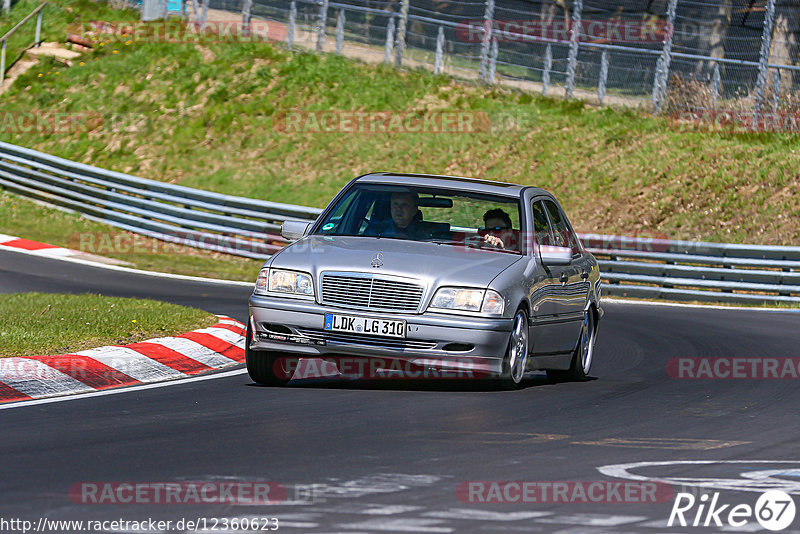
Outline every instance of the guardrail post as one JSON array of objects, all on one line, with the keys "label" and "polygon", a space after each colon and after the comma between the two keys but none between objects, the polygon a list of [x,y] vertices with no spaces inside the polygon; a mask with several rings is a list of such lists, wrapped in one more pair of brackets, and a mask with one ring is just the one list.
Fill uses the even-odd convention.
[{"label": "guardrail post", "polygon": [[598,100],[600,104],[603,104],[603,101],[606,94],[606,88],[608,71],[609,63],[609,56],[607,48],[606,50],[603,50],[601,57],[601,66],[599,78],[598,89]]},{"label": "guardrail post", "polygon": [[387,29],[385,45],[384,63],[388,64],[391,63],[391,58],[394,45],[395,33],[395,28],[396,24],[394,15],[391,15],[387,24]]},{"label": "guardrail post", "polygon": [[409,7],[409,0],[401,0],[400,18],[397,29],[397,37],[395,53],[395,66],[398,67],[402,66],[402,60],[406,46],[406,36]]},{"label": "guardrail post", "polygon": [[763,103],[767,78],[767,74],[768,62],[770,54],[775,10],[775,0],[767,0],[765,16],[762,34],[758,75],[756,85],[753,122],[753,127],[756,128],[758,123]]},{"label": "guardrail post", "polygon": [[329,2],[328,0],[322,0],[320,7],[317,30],[317,35],[316,52],[322,52],[325,36],[327,17],[328,6]]},{"label": "guardrail post", "polygon": [[242,13],[242,33],[244,37],[248,37],[250,35],[251,25],[251,16],[252,0],[244,0],[243,4]]},{"label": "guardrail post", "polygon": [[436,49],[434,65],[434,74],[437,75],[441,74],[443,67],[443,57],[445,40],[445,36],[443,26],[439,26],[438,31]]},{"label": "guardrail post", "polygon": [[479,80],[483,82],[488,82],[487,69],[487,65],[491,47],[494,22],[494,14],[495,4],[494,0],[486,0],[484,19],[484,24],[482,34],[482,42],[480,63],[479,70]]},{"label": "guardrail post", "polygon": [[549,89],[550,79],[550,75],[552,67],[552,49],[550,44],[548,44],[545,51],[544,70],[542,76],[542,95],[546,97]]},{"label": "guardrail post", "polygon": [[568,59],[567,78],[565,92],[566,98],[572,98],[574,91],[577,63],[577,57],[579,49],[579,44],[581,31],[583,0],[575,0],[573,8],[574,10],[571,23],[570,34],[570,46]]},{"label": "guardrail post", "polygon": [[495,82],[496,70],[496,66],[499,49],[498,41],[496,38],[492,38],[491,51],[489,62],[488,83],[492,86]]},{"label": "guardrail post", "polygon": [[297,15],[297,11],[296,2],[292,1],[290,4],[289,18],[289,22],[287,30],[287,48],[291,49],[293,47],[295,36],[295,32]]},{"label": "guardrail post", "polygon": [[668,80],[671,61],[671,51],[673,40],[674,28],[677,4],[677,0],[670,0],[668,5],[667,16],[662,52],[660,59],[661,63],[661,67],[660,71],[657,69],[654,93],[654,113],[660,112],[662,106],[666,95],[666,89]]},{"label": "guardrail post", "polygon": [[715,63],[713,72],[712,81],[712,105],[713,109],[717,109],[717,102],[719,94],[721,78],[720,75],[719,64]]},{"label": "guardrail post", "polygon": [[340,9],[338,15],[337,19],[336,34],[336,54],[341,54],[343,45],[345,22],[345,14],[344,9]]}]

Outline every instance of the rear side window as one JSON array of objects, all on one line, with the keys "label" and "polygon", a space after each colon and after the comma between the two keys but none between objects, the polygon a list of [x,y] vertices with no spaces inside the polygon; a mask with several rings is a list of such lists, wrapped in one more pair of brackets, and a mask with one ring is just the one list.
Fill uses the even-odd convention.
[{"label": "rear side window", "polygon": [[570,225],[560,208],[553,202],[548,199],[543,201],[551,221],[553,230],[554,245],[562,247],[567,247],[571,248],[573,255],[581,254],[582,250],[576,235]]}]

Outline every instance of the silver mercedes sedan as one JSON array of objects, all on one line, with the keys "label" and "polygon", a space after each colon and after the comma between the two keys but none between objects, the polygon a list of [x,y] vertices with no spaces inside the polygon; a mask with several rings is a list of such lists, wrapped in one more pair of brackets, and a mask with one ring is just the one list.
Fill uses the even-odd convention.
[{"label": "silver mercedes sedan", "polygon": [[555,196],[537,187],[457,177],[382,173],[373,173],[348,182],[314,223],[286,221],[281,231],[285,238],[296,241],[268,259],[259,273],[249,304],[246,355],[248,374],[257,384],[283,385],[293,378],[315,376],[307,364],[313,358],[346,376],[427,378],[432,377],[492,378],[508,388],[518,387],[527,370],[546,370],[549,380],[584,380],[590,371],[598,324],[601,317],[599,267],[594,257],[584,249]]}]

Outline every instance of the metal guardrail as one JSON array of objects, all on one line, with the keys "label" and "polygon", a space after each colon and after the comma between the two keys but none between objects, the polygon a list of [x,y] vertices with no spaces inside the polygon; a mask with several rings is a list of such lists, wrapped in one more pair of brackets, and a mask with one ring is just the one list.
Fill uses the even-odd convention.
[{"label": "metal guardrail", "polygon": [[[226,195],[137,177],[75,162],[0,141],[0,186],[13,192],[77,211],[89,219],[164,241],[261,260],[283,247],[288,242],[280,236],[280,224],[287,220],[313,221],[322,213],[319,209]],[[748,245],[582,234],[583,245],[599,259],[605,295],[710,302],[800,304],[800,247]]]},{"label": "metal guardrail", "polygon": [[89,219],[168,242],[252,258],[262,259],[283,247],[287,241],[280,236],[280,226],[284,220],[306,220],[316,218],[321,210],[221,194],[141,178],[71,161],[36,151],[0,142],[0,185],[10,191],[80,212]]}]

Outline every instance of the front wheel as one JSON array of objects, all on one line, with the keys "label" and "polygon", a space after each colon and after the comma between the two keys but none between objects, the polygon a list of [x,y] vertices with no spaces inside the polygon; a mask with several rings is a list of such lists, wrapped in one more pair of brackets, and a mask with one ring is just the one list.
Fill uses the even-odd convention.
[{"label": "front wheel", "polygon": [[523,309],[519,309],[516,313],[514,319],[513,328],[510,337],[506,355],[503,364],[502,374],[500,378],[501,385],[508,389],[515,389],[519,387],[522,381],[528,363],[529,342],[528,313]]},{"label": "front wheel", "polygon": [[582,381],[586,380],[591,367],[596,334],[595,315],[591,308],[584,312],[584,318],[579,341],[571,361],[570,369],[565,371],[559,370],[551,370],[547,371],[548,378],[553,381]]},{"label": "front wheel", "polygon": [[291,359],[277,352],[267,351],[258,351],[250,349],[250,343],[252,340],[252,327],[248,324],[245,343],[245,356],[248,374],[253,381],[261,385],[274,386],[282,386],[287,384],[291,380],[294,369]]}]

